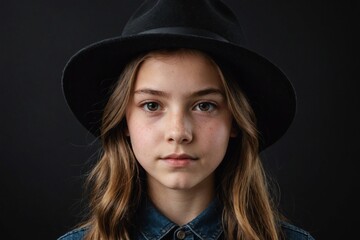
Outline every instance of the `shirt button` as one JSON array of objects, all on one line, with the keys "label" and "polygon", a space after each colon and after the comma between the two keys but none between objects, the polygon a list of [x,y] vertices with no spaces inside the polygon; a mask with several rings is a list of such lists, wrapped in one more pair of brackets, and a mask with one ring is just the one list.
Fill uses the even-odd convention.
[{"label": "shirt button", "polygon": [[181,240],[185,238],[186,235],[184,231],[183,230],[179,230],[176,234],[176,237]]}]

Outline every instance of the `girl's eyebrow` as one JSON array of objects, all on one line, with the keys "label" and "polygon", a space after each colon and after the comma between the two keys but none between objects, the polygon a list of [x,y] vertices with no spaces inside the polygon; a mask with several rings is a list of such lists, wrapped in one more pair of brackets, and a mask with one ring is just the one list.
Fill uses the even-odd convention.
[{"label": "girl's eyebrow", "polygon": [[194,92],[191,94],[190,95],[190,96],[195,97],[200,97],[202,96],[215,94],[216,95],[222,95],[220,96],[224,97],[224,95],[223,91],[217,88],[208,88]]},{"label": "girl's eyebrow", "polygon": [[[211,87],[209,88],[208,88],[193,92],[188,95],[191,97],[200,97],[202,96],[215,94],[216,95],[220,95],[223,97],[224,97],[224,93],[220,89]],[[141,89],[134,91],[134,94],[146,94],[163,97],[168,98],[169,98],[170,94],[163,91],[153,89],[149,88],[143,88],[145,89]]]},{"label": "girl's eyebrow", "polygon": [[169,98],[169,94],[163,91],[151,89],[149,88],[143,88],[145,89],[141,89],[134,91],[134,94],[145,94],[158,96],[165,97],[167,98],[168,96]]}]

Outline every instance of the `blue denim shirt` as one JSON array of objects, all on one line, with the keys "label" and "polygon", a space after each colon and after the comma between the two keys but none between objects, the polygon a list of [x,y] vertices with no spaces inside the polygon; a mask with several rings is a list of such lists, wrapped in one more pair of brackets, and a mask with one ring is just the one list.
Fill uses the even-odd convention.
[{"label": "blue denim shirt", "polygon": [[171,239],[198,240],[202,239],[213,240],[219,239],[223,232],[222,224],[221,222],[222,208],[218,200],[214,200],[203,212],[190,222],[182,226],[178,226],[163,215],[156,209],[150,201],[145,201],[141,209],[141,213],[137,226],[138,230],[134,237],[138,240],[155,240]]},{"label": "blue denim shirt", "polygon": [[[214,200],[202,213],[190,222],[182,226],[177,225],[168,219],[158,211],[150,201],[145,201],[140,208],[140,214],[136,221],[136,231],[132,234],[132,239],[137,240],[216,240],[224,239],[223,229],[221,221],[222,209],[221,205],[218,200]],[[287,223],[281,223],[281,227],[284,234],[284,240],[314,240],[314,238],[307,232],[299,228]],[[83,239],[87,229],[82,228],[70,232],[62,236],[57,240],[78,240]]]}]

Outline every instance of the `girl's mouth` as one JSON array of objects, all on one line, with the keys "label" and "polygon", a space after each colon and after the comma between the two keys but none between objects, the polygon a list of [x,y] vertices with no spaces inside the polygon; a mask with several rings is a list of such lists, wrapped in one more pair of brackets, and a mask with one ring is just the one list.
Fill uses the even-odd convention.
[{"label": "girl's mouth", "polygon": [[163,160],[168,164],[174,167],[183,167],[187,166],[193,162],[194,161],[198,159],[198,158],[191,155],[185,154],[171,154],[161,158],[161,160]]}]

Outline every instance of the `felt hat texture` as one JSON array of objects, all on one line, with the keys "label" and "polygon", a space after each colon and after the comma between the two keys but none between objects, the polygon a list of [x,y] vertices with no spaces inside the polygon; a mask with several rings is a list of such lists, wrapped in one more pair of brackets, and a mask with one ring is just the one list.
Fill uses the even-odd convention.
[{"label": "felt hat texture", "polygon": [[215,60],[219,66],[228,69],[237,80],[255,112],[260,139],[260,149],[262,150],[271,145],[284,135],[293,120],[296,109],[296,100],[294,88],[284,73],[275,65],[263,56],[247,48],[239,21],[229,7],[219,0],[145,0],[132,15],[118,36],[100,41],[85,47],[73,55],[65,66],[62,77],[63,92],[67,103],[71,110],[82,125],[96,137],[99,137],[103,110],[111,93],[109,89],[117,81],[120,74],[129,61],[140,54],[154,50],[186,48],[199,50],[207,54]]}]

